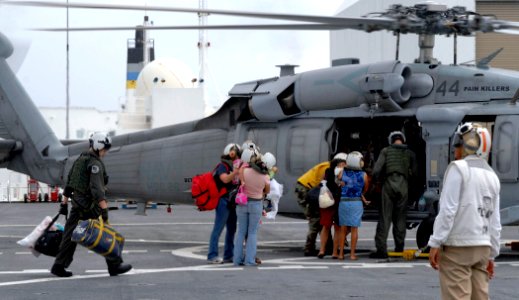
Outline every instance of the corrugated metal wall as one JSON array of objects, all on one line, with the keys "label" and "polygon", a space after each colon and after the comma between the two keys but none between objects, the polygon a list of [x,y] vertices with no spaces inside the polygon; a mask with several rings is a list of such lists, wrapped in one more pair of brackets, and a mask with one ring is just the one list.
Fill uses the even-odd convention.
[{"label": "corrugated metal wall", "polygon": [[[493,67],[511,69],[519,71],[519,35],[513,35],[493,33],[477,33],[476,38],[476,58],[480,59],[488,55],[503,46],[504,50],[489,64]],[[519,21],[519,1],[476,1],[476,11],[481,14],[491,14],[495,15],[500,19],[512,21]]]}]

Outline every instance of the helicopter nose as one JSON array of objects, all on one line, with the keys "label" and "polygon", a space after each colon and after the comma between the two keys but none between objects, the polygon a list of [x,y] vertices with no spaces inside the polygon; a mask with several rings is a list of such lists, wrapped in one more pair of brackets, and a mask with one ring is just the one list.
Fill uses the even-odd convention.
[{"label": "helicopter nose", "polygon": [[0,31],[0,57],[1,57],[5,59],[9,57],[13,52],[13,47],[11,43],[7,37],[3,34]]}]

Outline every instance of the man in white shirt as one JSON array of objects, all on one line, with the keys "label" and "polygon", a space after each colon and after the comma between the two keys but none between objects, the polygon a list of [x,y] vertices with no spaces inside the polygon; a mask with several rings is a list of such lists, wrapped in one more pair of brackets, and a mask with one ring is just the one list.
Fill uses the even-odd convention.
[{"label": "man in white shirt", "polygon": [[494,260],[499,254],[499,242],[501,230],[499,204],[500,183],[497,176],[486,160],[490,150],[491,142],[490,134],[487,129],[472,123],[466,123],[458,127],[454,137],[455,156],[456,160],[451,162],[446,171],[439,206],[440,210],[434,224],[433,232],[428,244],[431,248],[429,258],[431,266],[439,272],[442,299],[488,299],[488,284],[494,273]]}]

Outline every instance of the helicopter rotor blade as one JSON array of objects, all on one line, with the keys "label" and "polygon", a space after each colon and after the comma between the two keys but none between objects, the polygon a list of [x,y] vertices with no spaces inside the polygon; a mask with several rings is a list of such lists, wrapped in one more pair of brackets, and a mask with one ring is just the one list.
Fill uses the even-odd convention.
[{"label": "helicopter rotor blade", "polygon": [[496,20],[495,24],[494,25],[495,30],[500,30],[513,29],[511,30],[518,29],[519,31],[519,22],[504,21]]},{"label": "helicopter rotor blade", "polygon": [[[119,10],[158,11],[167,12],[175,12],[222,15],[302,22],[309,23],[305,25],[297,24],[292,28],[290,24],[283,27],[253,25],[249,27],[233,28],[229,25],[211,28],[207,26],[205,29],[283,29],[318,30],[318,26],[314,26],[310,24],[322,25],[321,30],[347,29],[362,30],[368,32],[386,30],[398,33],[410,33],[432,35],[447,35],[456,34],[462,36],[469,36],[477,32],[493,32],[498,30],[502,33],[509,33],[503,30],[519,28],[519,23],[496,19],[495,16],[481,15],[467,10],[463,7],[454,7],[450,9],[443,5],[431,8],[426,4],[417,4],[413,6],[392,5],[386,12],[369,14],[363,17],[355,18],[335,16],[325,16],[236,11],[212,9],[188,8],[157,6],[123,5],[79,3],[63,3],[44,1],[17,1],[8,0],[0,2],[0,4],[9,5],[46,7],[65,8]],[[177,28],[172,27],[168,29],[204,29],[200,27],[189,27]]]},{"label": "helicopter rotor blade", "polygon": [[18,6],[32,6],[41,7],[70,8],[93,9],[124,10],[153,11],[172,12],[195,13],[201,13],[219,15],[224,15],[240,17],[246,17],[292,21],[319,23],[331,25],[339,25],[343,28],[374,30],[389,29],[394,24],[394,19],[378,17],[368,18],[353,18],[325,16],[302,15],[290,14],[268,13],[255,12],[237,11],[210,9],[185,8],[157,6],[124,5],[102,4],[80,3],[62,3],[43,1],[8,1],[0,2],[2,4]]},{"label": "helicopter rotor blade", "polygon": [[513,35],[519,35],[519,30],[507,29],[501,29],[499,30],[495,30],[496,33],[506,34]]},{"label": "helicopter rotor blade", "polygon": [[56,28],[29,28],[30,30],[37,31],[61,32],[68,31],[74,31],[78,32],[83,31],[124,31],[140,29],[153,30],[198,30],[202,29],[215,30],[336,30],[343,29],[343,26],[338,26],[323,24],[310,24],[298,23],[296,24],[259,24],[255,25],[251,24],[243,25],[198,25],[188,26],[190,25],[182,26],[138,26],[116,27],[88,27]]}]

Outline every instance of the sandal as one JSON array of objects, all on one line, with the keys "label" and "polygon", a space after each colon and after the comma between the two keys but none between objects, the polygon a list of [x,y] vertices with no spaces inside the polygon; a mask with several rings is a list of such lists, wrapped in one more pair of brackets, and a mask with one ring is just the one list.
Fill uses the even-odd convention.
[{"label": "sandal", "polygon": [[323,259],[325,255],[324,253],[320,253],[316,256],[320,259]]}]

